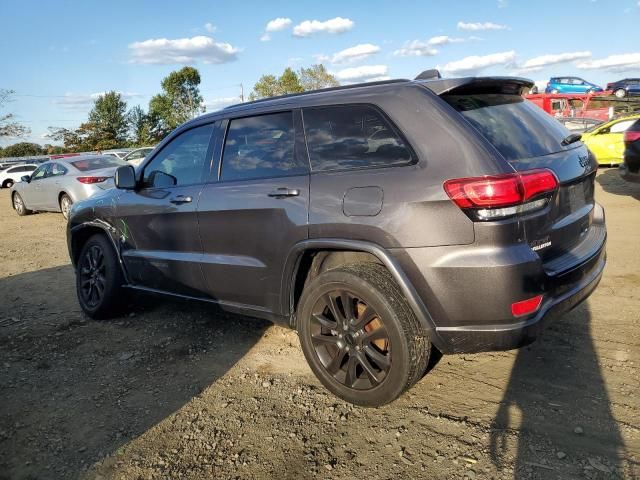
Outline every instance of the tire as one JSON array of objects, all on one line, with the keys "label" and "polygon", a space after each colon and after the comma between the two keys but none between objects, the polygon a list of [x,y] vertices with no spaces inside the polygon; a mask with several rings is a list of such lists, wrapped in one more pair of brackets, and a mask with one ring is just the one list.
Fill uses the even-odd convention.
[{"label": "tire", "polygon": [[71,207],[73,203],[72,199],[66,194],[62,194],[60,197],[59,203],[62,215],[66,219],[64,220],[68,220]]},{"label": "tire", "polygon": [[[311,369],[325,387],[341,399],[360,406],[377,407],[392,402],[419,380],[426,370],[431,351],[431,342],[391,275],[383,266],[372,263],[356,263],[325,271],[309,283],[303,291],[297,310],[297,323],[302,349]],[[345,311],[344,304],[349,304],[350,313]]]},{"label": "tire", "polygon": [[13,180],[12,179],[8,179],[2,184],[2,188],[11,188],[14,184]]},{"label": "tire", "polygon": [[623,98],[625,97],[627,93],[625,89],[622,88],[615,90],[614,95],[618,98]]},{"label": "tire", "polygon": [[90,317],[94,319],[107,319],[118,315],[126,304],[126,299],[123,290],[124,278],[115,251],[107,238],[101,234],[95,234],[83,246],[76,267],[76,287],[78,299],[82,310]]},{"label": "tire", "polygon": [[16,212],[19,216],[25,216],[34,213],[26,207],[22,198],[19,193],[15,192],[13,194],[12,201],[13,207]]}]

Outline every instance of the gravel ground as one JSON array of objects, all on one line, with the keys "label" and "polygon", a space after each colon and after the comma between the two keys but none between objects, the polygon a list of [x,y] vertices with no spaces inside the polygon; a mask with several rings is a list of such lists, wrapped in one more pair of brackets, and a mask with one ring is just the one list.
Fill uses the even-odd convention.
[{"label": "gravel ground", "polygon": [[583,478],[640,478],[640,215],[640,185],[625,184],[612,169],[599,172],[597,198],[606,208],[609,233],[607,270],[599,287],[588,301],[548,328],[541,340],[520,351],[443,357],[426,377],[395,403],[379,409],[356,408],[335,398],[320,385],[306,365],[295,332],[261,321],[213,311],[209,305],[145,297],[126,318],[100,323],[83,318],[75,296],[73,275],[66,252],[64,222],[60,214],[40,214],[20,218],[10,209],[8,191],[0,191],[0,479],[293,478],[520,478],[560,479]]}]

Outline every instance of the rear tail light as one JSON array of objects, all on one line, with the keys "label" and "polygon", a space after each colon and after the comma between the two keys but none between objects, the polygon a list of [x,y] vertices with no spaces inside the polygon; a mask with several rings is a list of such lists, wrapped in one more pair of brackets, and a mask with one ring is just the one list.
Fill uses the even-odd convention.
[{"label": "rear tail light", "polygon": [[504,175],[447,180],[444,184],[444,188],[449,197],[474,220],[491,220],[505,218],[520,213],[536,210],[545,206],[553,193],[558,187],[558,181],[553,171],[542,169]]},{"label": "rear tail light", "polygon": [[87,184],[91,184],[100,183],[106,181],[109,177],[86,176],[85,176],[80,176],[82,177],[77,177],[77,179],[80,183]]},{"label": "rear tail light", "polygon": [[625,143],[631,143],[640,140],[640,131],[629,131],[627,130],[624,134],[623,138]]},{"label": "rear tail light", "polygon": [[511,306],[512,315],[515,317],[518,317],[530,314],[535,312],[539,309],[543,299],[543,295],[539,295],[532,298],[525,300],[513,303]]}]

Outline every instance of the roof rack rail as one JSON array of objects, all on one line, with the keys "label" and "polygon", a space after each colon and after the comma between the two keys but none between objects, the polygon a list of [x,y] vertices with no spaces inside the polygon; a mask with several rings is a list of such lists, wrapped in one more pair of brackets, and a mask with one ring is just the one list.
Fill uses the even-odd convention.
[{"label": "roof rack rail", "polygon": [[234,104],[226,107],[223,110],[234,108],[240,106],[257,104],[274,100],[298,97],[313,94],[335,91],[348,90],[348,89],[366,87],[380,85],[409,82],[411,80],[405,79],[392,79],[388,80],[384,80],[371,82],[367,82],[341,86],[324,88],[320,89],[307,91],[299,93],[288,94],[271,97],[267,97],[247,102]]}]

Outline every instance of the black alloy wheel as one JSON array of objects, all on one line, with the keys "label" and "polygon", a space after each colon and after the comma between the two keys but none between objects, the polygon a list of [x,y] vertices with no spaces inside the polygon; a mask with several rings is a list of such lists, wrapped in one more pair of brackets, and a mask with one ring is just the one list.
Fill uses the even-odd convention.
[{"label": "black alloy wheel", "polygon": [[100,304],[104,297],[106,285],[106,277],[104,253],[100,245],[92,245],[84,254],[82,258],[79,270],[80,280],[80,295],[89,307],[94,308]]},{"label": "black alloy wheel", "polygon": [[329,373],[339,382],[349,388],[360,390],[367,390],[380,385],[388,374],[393,360],[389,335],[378,313],[355,294],[346,290],[335,290],[324,295],[316,302],[311,319],[311,339],[318,357]]}]

